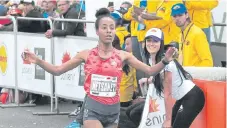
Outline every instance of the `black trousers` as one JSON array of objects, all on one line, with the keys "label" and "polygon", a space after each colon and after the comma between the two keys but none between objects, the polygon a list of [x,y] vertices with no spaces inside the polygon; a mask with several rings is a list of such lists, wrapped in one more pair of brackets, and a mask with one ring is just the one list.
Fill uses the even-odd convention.
[{"label": "black trousers", "polygon": [[139,102],[128,107],[126,111],[126,114],[131,121],[138,127],[140,123],[144,107],[145,103],[145,101],[140,101],[142,102]]},{"label": "black trousers", "polygon": [[[179,100],[177,100],[173,108],[172,115],[172,128],[189,128],[193,121],[203,108],[205,103],[205,97],[203,92],[198,86],[194,86],[191,91],[188,92],[184,97]],[[183,109],[179,109],[182,104]]]}]

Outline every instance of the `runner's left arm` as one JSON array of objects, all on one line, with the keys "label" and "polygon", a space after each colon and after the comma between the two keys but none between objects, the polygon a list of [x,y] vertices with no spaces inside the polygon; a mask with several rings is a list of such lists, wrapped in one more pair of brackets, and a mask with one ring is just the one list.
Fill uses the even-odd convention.
[{"label": "runner's left arm", "polygon": [[142,71],[147,74],[153,76],[160,72],[163,68],[164,70],[165,64],[164,65],[163,61],[167,62],[170,62],[172,59],[172,57],[174,53],[176,50],[175,48],[171,48],[166,52],[165,57],[162,61],[151,67],[143,63],[137,59],[131,54],[124,51],[122,51],[123,53],[124,62],[125,61],[130,65],[138,70]]}]

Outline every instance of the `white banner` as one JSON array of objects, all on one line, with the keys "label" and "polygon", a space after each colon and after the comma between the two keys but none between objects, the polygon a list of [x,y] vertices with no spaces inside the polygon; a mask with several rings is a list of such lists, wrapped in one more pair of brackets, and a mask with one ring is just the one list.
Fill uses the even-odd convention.
[{"label": "white banner", "polygon": [[33,34],[27,34],[23,33],[23,35],[19,34],[17,38],[18,42],[17,49],[17,60],[18,66],[17,70],[18,76],[18,88],[21,90],[29,91],[30,92],[37,93],[45,95],[52,95],[52,84],[53,82],[52,75],[43,70],[42,68],[37,65],[22,60],[21,55],[24,50],[28,50],[34,53],[39,57],[44,60],[50,63],[51,63],[51,41],[43,36],[37,34],[36,33],[34,37]]},{"label": "white banner", "polygon": [[162,125],[165,120],[165,105],[164,98],[158,96],[155,89],[153,84],[152,83],[149,87],[148,92],[146,98],[145,104],[142,117],[139,128],[162,128]]},{"label": "white banner", "polygon": [[[67,98],[77,100],[83,101],[85,94],[84,87],[83,89],[84,78],[83,65],[65,73],[60,76],[56,76],[55,79],[55,94],[59,97]],[[71,59],[79,52],[86,49],[90,49],[96,47],[97,45],[97,41],[93,40],[89,40],[84,38],[83,39],[79,38],[73,38],[67,37],[69,38],[55,38],[55,65],[60,65],[66,62]]]},{"label": "white banner", "polygon": [[13,87],[15,87],[15,65],[16,67],[15,60],[15,49],[14,34],[12,33],[1,33],[0,36],[0,86],[12,88]]}]

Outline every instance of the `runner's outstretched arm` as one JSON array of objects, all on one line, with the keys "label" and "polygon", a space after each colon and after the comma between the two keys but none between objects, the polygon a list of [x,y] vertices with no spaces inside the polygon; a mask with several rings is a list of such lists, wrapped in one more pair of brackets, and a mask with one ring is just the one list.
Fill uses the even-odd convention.
[{"label": "runner's outstretched arm", "polygon": [[47,62],[44,60],[39,59],[35,54],[28,51],[25,51],[22,56],[22,59],[38,65],[44,69],[46,71],[54,75],[58,76],[66,72],[75,68],[81,64],[81,63],[85,61],[86,56],[88,52],[88,50],[87,50],[77,53],[77,55],[73,58],[65,63],[61,64],[63,65],[56,66]]}]

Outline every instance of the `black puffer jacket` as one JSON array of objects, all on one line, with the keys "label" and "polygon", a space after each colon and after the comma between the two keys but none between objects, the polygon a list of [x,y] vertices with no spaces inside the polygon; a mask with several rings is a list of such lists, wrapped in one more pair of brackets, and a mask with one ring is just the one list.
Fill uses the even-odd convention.
[{"label": "black puffer jacket", "polygon": [[[45,31],[43,23],[43,21],[38,21],[22,20],[18,20],[18,31],[21,32],[39,33],[44,33]],[[34,9],[29,12],[28,13],[25,17],[38,18],[42,18],[42,16],[41,12],[37,9],[36,8]]]},{"label": "black puffer jacket", "polygon": [[[53,31],[53,36],[64,36],[71,35],[80,36],[84,36],[86,35],[84,31],[84,25],[83,23],[71,22],[57,22],[55,25],[55,29]],[[64,19],[79,19],[77,18],[81,19],[82,15],[79,16],[79,15],[74,8],[69,8],[69,10],[63,15],[64,17]],[[61,27],[64,26],[64,29]]]}]

